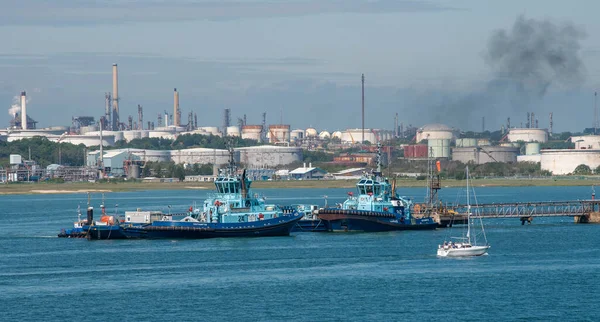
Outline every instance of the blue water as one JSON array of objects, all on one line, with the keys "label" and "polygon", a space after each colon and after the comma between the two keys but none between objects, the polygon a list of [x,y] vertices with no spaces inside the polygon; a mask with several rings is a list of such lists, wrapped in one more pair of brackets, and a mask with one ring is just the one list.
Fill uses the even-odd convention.
[{"label": "blue water", "polygon": [[[292,320],[299,321],[432,320],[445,321],[518,320],[527,321],[598,320],[600,310],[596,304],[600,295],[600,225],[573,224],[571,218],[536,218],[531,225],[522,226],[518,219],[495,219],[484,221],[491,246],[489,256],[466,259],[440,259],[435,256],[437,245],[448,234],[447,230],[358,234],[297,233],[290,237],[246,239],[179,240],[133,240],[93,241],[55,238],[60,228],[69,227],[76,218],[77,204],[85,210],[86,196],[82,194],[53,195],[0,196],[0,317],[1,321],[60,320],[115,321],[183,321]],[[184,212],[194,201],[201,202],[207,191],[155,191],[106,194],[108,212],[149,208]],[[478,202],[501,202],[542,200],[589,199],[591,191],[589,187],[530,187],[526,188],[478,188]],[[348,189],[266,189],[260,191],[276,204],[323,203],[325,194],[329,203],[342,202]],[[423,200],[424,189],[401,189],[402,193],[419,201]],[[458,189],[443,189],[440,194],[443,200],[452,201],[456,199]],[[100,194],[93,194],[93,204],[100,205]]]}]

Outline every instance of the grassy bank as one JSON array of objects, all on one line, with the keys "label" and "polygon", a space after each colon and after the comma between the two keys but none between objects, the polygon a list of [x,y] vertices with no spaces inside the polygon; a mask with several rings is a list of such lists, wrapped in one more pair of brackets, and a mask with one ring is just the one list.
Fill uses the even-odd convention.
[{"label": "grassy bank", "polygon": [[[82,183],[25,183],[0,185],[0,195],[17,194],[71,193],[100,192],[111,192],[157,190],[213,189],[213,183],[189,183],[183,182],[169,183],[128,182],[110,183],[92,183],[84,182]],[[533,186],[590,186],[600,184],[600,180],[596,178],[574,177],[573,178],[513,179],[472,179],[472,185],[476,187],[484,187],[501,186],[510,187]],[[355,188],[356,180],[322,180],[320,181],[258,181],[253,183],[253,187],[261,189],[272,188],[350,188]],[[426,187],[426,182],[422,180],[407,179],[402,179],[397,182],[399,187]],[[445,187],[465,186],[465,180],[445,180],[441,183]]]}]

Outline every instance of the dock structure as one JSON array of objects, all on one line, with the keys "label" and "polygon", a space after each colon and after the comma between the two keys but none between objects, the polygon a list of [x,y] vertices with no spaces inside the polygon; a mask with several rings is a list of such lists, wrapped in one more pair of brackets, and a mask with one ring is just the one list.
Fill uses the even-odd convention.
[{"label": "dock structure", "polygon": [[[522,224],[529,223],[536,217],[573,217],[576,223],[600,223],[600,200],[595,200],[560,201],[540,202],[512,203],[499,203],[471,205],[471,217],[476,218],[518,218]],[[446,215],[440,216],[440,222],[441,226],[450,226],[454,223],[458,224],[463,223],[466,216],[468,205],[454,205],[449,207],[459,215],[450,216]]]}]

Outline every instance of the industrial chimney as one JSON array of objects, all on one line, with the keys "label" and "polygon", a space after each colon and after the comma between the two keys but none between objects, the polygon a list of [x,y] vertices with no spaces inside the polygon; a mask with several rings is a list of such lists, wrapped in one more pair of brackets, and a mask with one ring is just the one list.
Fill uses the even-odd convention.
[{"label": "industrial chimney", "polygon": [[26,92],[24,91],[22,92],[21,93],[21,126],[23,130],[27,130],[27,121],[26,102]]},{"label": "industrial chimney", "polygon": [[113,80],[113,91],[112,95],[113,105],[113,115],[112,119],[113,123],[113,130],[116,130],[115,131],[119,129],[119,107],[118,100],[119,102],[118,89],[118,75],[117,64],[113,64],[112,68]]},{"label": "industrial chimney", "polygon": [[174,88],[174,107],[173,111],[174,123],[175,126],[180,126],[180,122],[179,103],[179,95],[176,88]]}]

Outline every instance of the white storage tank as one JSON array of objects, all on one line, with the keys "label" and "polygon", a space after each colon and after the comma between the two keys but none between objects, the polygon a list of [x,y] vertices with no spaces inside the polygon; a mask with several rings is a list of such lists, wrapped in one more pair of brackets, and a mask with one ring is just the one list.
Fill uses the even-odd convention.
[{"label": "white storage tank", "polygon": [[293,141],[298,141],[303,139],[304,137],[304,131],[300,129],[295,129],[297,130],[292,130],[290,135],[290,139]]},{"label": "white storage tank", "polygon": [[80,127],[79,132],[79,134],[85,134],[89,132],[98,131],[98,127],[95,125],[90,125],[86,126]]},{"label": "white storage tank", "polygon": [[545,149],[541,151],[541,169],[550,171],[555,175],[563,175],[572,173],[580,164],[584,164],[588,166],[593,170],[600,166],[600,150],[580,149]]},{"label": "white storage tank", "polygon": [[526,142],[535,142],[544,143],[548,141],[548,133],[546,129],[530,128],[510,128],[508,135],[508,140],[511,142],[517,142],[521,141]]},{"label": "white storage tank", "polygon": [[489,139],[485,139],[484,138],[480,139],[477,139],[477,146],[490,146],[491,144],[490,140]]},{"label": "white storage tank", "polygon": [[322,139],[326,139],[331,137],[331,134],[327,131],[323,131],[319,133],[319,138]]},{"label": "white storage tank", "polygon": [[210,134],[217,136],[221,136],[221,132],[219,131],[218,127],[210,126],[206,126],[208,127],[199,127],[199,129],[204,131]]},{"label": "white storage tank", "polygon": [[429,139],[428,142],[428,151],[429,157],[436,158],[449,158],[450,156],[450,139]]},{"label": "white storage tank", "polygon": [[504,142],[500,144],[500,146],[507,147],[515,147],[520,148],[520,143],[516,142]]},{"label": "white storage tank", "polygon": [[269,139],[270,144],[271,143],[278,143],[289,142],[290,140],[290,125],[280,124],[276,124],[274,125],[269,125],[269,129],[267,134]]},{"label": "white storage tank", "polygon": [[571,137],[571,142],[575,144],[575,149],[600,149],[600,135],[588,135],[584,136],[575,136]]},{"label": "white storage tank", "polygon": [[240,130],[238,126],[230,126],[226,128],[227,133],[227,136],[236,137],[240,137]]},{"label": "white storage tank", "polygon": [[20,155],[10,154],[9,158],[10,160],[10,164],[13,165],[17,165],[22,164],[22,156]]},{"label": "white storage tank", "polygon": [[456,136],[456,131],[448,126],[443,124],[428,124],[418,129],[416,135],[416,142],[418,143],[424,140],[434,139],[448,139],[453,140]]},{"label": "white storage tank", "polygon": [[342,132],[340,131],[336,131],[332,133],[332,138],[336,138],[341,140],[342,136]]},{"label": "white storage tank", "polygon": [[457,147],[452,149],[452,159],[455,161],[459,161],[463,163],[467,163],[471,162],[477,164],[482,164],[492,162],[498,162],[513,163],[517,161],[517,156],[520,149],[515,147],[491,146],[483,146],[481,147]]},{"label": "white storage tank", "polygon": [[540,143],[536,142],[531,142],[533,143],[527,143],[526,146],[526,155],[535,155],[540,154]]},{"label": "white storage tank", "polygon": [[258,168],[263,167],[274,167],[287,164],[301,162],[303,159],[302,149],[298,147],[277,146],[263,145],[264,146],[247,147],[234,149],[240,153],[240,162],[250,167]]},{"label": "white storage tank", "polygon": [[262,129],[263,129],[262,125],[246,125],[242,126],[242,132],[241,134],[243,139],[249,139],[259,141],[261,141],[261,137]]},{"label": "white storage tank", "polygon": [[477,139],[473,138],[459,138],[461,139],[456,139],[456,147],[473,147],[477,146]]},{"label": "white storage tank", "polygon": [[[352,144],[357,143],[361,143],[363,132],[362,134],[362,129],[348,129],[342,133],[341,141],[344,143],[350,143]],[[369,142],[373,144],[377,142],[376,137],[372,129],[364,129],[364,140]]]},{"label": "white storage tank", "polygon": [[318,133],[316,129],[312,128],[307,128],[305,132],[305,137],[308,138],[312,138],[317,137]]}]

